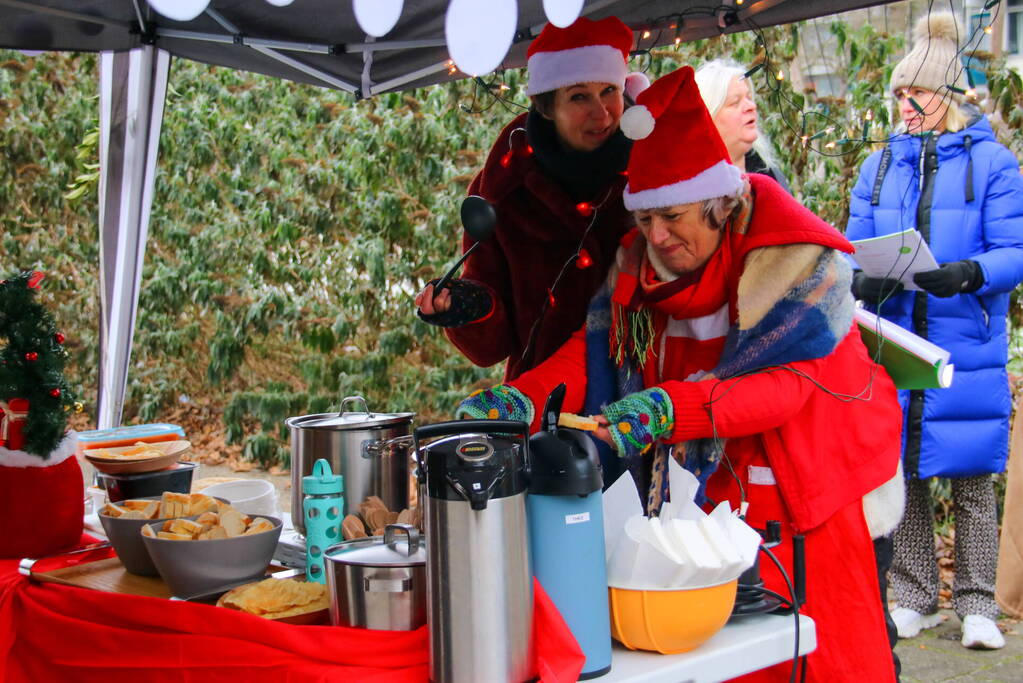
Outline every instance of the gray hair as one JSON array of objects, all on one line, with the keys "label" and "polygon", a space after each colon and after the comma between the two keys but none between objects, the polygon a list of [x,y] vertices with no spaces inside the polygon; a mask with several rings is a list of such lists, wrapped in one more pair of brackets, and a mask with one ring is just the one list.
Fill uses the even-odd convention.
[{"label": "gray hair", "polygon": [[746,207],[746,198],[750,190],[749,180],[744,177],[742,187],[733,194],[702,200],[700,209],[701,213],[712,229],[720,231],[724,229],[728,222],[740,214]]}]

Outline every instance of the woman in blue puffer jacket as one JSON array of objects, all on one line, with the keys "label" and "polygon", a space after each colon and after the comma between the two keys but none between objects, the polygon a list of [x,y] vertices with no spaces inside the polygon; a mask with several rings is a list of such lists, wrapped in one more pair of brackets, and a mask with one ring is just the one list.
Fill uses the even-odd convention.
[{"label": "woman in blue puffer jacket", "polygon": [[996,141],[988,121],[960,98],[967,87],[957,55],[955,23],[950,14],[931,14],[916,26],[916,46],[893,71],[891,83],[904,125],[884,149],[866,159],[853,192],[846,238],[857,240],[917,228],[927,242],[941,268],[915,275],[914,283],[924,291],[904,291],[898,280],[854,275],[853,293],[888,319],[950,351],[957,372],[951,388],[900,392],[904,412],[903,459],[907,483],[906,514],[894,535],[893,587],[900,607],[891,613],[900,637],[912,637],[937,623],[938,574],[933,552],[933,512],[927,478],[937,476],[951,477],[956,529],[956,571],[952,604],[963,622],[963,646],[974,648],[999,648],[1005,643],[993,619],[1000,613],[993,597],[997,547],[997,513],[991,474],[1005,470],[1011,397],[1006,370],[1007,352],[1006,318],[1010,293],[1023,279],[1023,179],[1013,153]]}]

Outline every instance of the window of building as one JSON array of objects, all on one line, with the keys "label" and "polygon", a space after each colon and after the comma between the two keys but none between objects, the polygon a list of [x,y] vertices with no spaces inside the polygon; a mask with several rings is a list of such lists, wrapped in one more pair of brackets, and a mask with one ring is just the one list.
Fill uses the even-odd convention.
[{"label": "window of building", "polygon": [[1023,0],[1008,0],[1007,4],[1006,27],[1006,49],[1008,53],[1018,55],[1023,54]]}]

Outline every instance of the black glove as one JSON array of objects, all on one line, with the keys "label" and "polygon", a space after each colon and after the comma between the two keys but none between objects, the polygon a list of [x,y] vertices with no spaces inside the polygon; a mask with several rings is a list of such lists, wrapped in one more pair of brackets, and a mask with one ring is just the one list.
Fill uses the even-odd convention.
[{"label": "black glove", "polygon": [[914,283],[924,290],[938,297],[950,297],[956,294],[972,292],[980,288],[984,283],[983,272],[979,264],[975,261],[968,259],[944,264],[937,269],[916,273],[913,277]]},{"label": "black glove", "polygon": [[860,270],[854,272],[851,288],[854,297],[869,304],[877,305],[886,300],[903,292],[905,287],[899,280],[890,278],[877,278],[868,276]]},{"label": "black glove", "polygon": [[[452,279],[446,287],[451,291],[451,307],[446,312],[424,315],[421,310],[416,312],[424,322],[441,327],[455,327],[464,325],[475,321],[486,316],[493,308],[491,296],[485,288],[473,282],[460,279]],[[440,279],[436,279],[428,283],[435,286]]]}]

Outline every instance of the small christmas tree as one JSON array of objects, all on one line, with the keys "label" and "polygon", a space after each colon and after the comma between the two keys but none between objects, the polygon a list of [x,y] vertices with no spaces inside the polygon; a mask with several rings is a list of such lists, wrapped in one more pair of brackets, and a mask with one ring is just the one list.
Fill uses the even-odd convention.
[{"label": "small christmas tree", "polygon": [[0,351],[0,432],[0,445],[12,450],[22,450],[46,459],[65,437],[68,413],[75,404],[75,399],[64,378],[64,369],[69,356],[64,346],[65,336],[57,330],[54,319],[35,297],[44,274],[37,272],[24,272],[0,282],[0,344],[6,343]]}]

